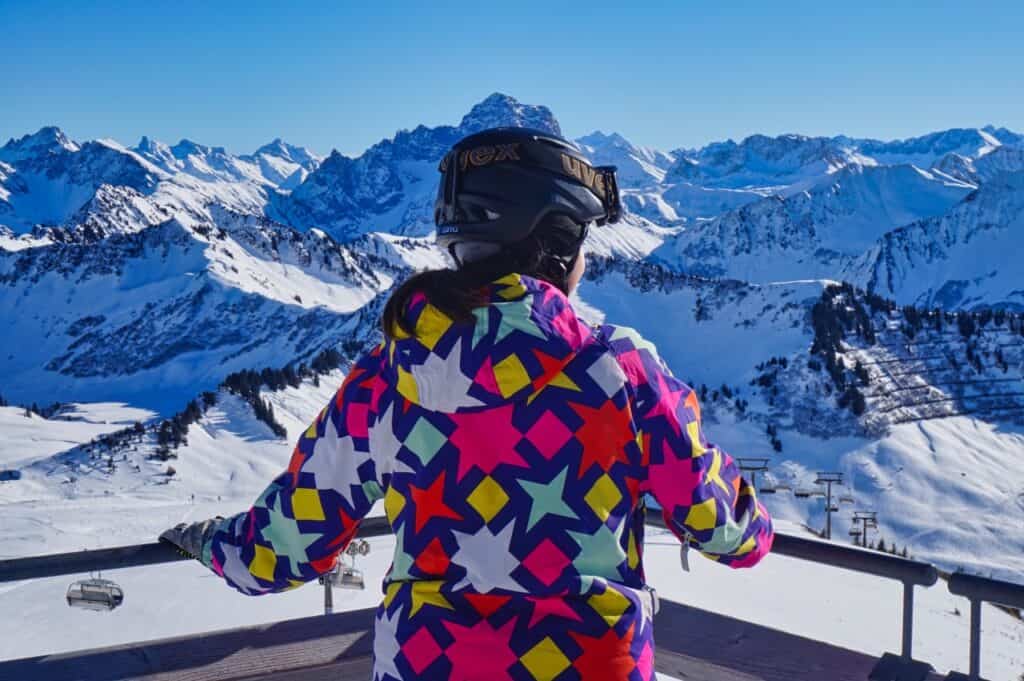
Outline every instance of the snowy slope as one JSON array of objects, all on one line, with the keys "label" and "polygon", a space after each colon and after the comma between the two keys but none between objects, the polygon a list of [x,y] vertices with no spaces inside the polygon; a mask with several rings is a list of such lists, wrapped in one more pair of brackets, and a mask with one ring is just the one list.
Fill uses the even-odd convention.
[{"label": "snowy slope", "polygon": [[804,323],[808,305],[821,295],[824,282],[812,281],[756,286],[737,281],[714,281],[676,275],[657,267],[637,267],[621,260],[589,263],[587,278],[580,287],[578,296],[588,308],[596,310],[601,319],[588,319],[637,328],[652,342],[681,378],[695,385],[745,385],[754,371],[755,365],[772,357],[789,355],[809,347],[811,335]]},{"label": "snowy slope", "polygon": [[230,372],[252,367],[279,366],[375,327],[375,319],[363,319],[362,309],[390,287],[400,268],[340,246],[319,232],[300,233],[262,219],[218,211],[216,228],[209,225],[188,228],[174,219],[137,233],[113,236],[98,243],[58,243],[0,255],[0,314],[7,322],[7,331],[0,340],[0,365],[6,398],[17,401],[122,400],[163,411],[174,411],[200,390],[217,385]]},{"label": "snowy slope", "polygon": [[38,460],[50,457],[103,434],[119,430],[139,421],[147,421],[156,415],[150,411],[130,407],[122,403],[69,403],[49,420],[19,407],[0,407],[0,432],[4,433],[0,450],[0,468],[17,470]]},{"label": "snowy slope", "polygon": [[[710,437],[737,457],[769,457],[773,479],[796,488],[812,488],[817,470],[843,470],[859,508],[877,509],[884,538],[948,569],[964,568],[1018,580],[1024,572],[1024,437],[1024,426],[966,417],[898,422],[912,412],[894,412],[870,429],[864,424],[882,416],[870,410],[861,422],[836,403],[837,392],[823,392],[827,375],[806,370],[813,335],[807,311],[828,282],[809,281],[761,286],[674,275],[660,268],[627,266],[612,261],[593,270],[578,294],[585,307],[615,323],[640,328],[679,377],[695,387],[708,386],[703,401]],[[957,394],[957,375],[938,381],[933,369],[908,361],[874,369],[868,409],[881,409],[915,377],[944,397]],[[987,360],[990,369],[980,376],[966,365],[963,379],[978,384],[990,377],[1002,393],[1022,395],[1024,359],[1016,333],[992,338],[1015,346],[1003,349],[1012,370],[1005,373]],[[821,500],[806,502],[781,494],[768,501],[791,521],[824,526]],[[779,379],[780,391],[755,386],[761,365],[775,357],[788,359],[792,377]],[[861,347],[849,360],[892,362],[887,337],[879,345]],[[778,430],[783,450],[776,453],[764,431],[769,424]],[[847,531],[852,508],[845,508],[836,521],[840,537]],[[939,353],[922,332],[920,356]],[[886,382],[878,372],[907,373],[897,383]],[[947,346],[960,355],[963,344],[948,342]],[[1024,412],[1019,406],[1007,417]],[[741,410],[736,400],[747,402]]]},{"label": "snowy slope", "polygon": [[907,165],[887,167],[849,167],[828,176],[827,180],[785,197],[776,194],[687,229],[656,251],[654,257],[687,272],[708,276],[723,276],[755,282],[835,276],[846,262],[866,250],[873,242],[893,229],[918,219],[940,215],[973,190],[973,186]]},{"label": "snowy slope", "polygon": [[980,305],[998,305],[1024,309],[1024,270],[1018,257],[1024,241],[1024,171],[998,176],[967,197],[946,214],[919,221],[886,234],[871,248],[844,269],[842,277],[901,302],[947,308],[970,308]]},{"label": "snowy slope", "polygon": [[617,178],[620,184],[635,187],[660,183],[665,179],[666,172],[675,160],[672,154],[646,147],[635,145],[617,133],[607,134],[600,131],[596,131],[588,135],[575,140],[595,165],[614,165],[617,169]]}]

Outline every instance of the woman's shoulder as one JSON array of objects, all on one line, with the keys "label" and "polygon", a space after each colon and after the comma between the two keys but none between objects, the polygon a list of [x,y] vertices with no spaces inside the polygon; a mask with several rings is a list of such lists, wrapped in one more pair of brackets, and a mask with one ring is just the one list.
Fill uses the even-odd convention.
[{"label": "woman's shoulder", "polygon": [[595,329],[595,335],[608,350],[630,385],[635,389],[642,385],[648,384],[653,377],[659,374],[671,376],[669,369],[662,359],[654,343],[648,340],[635,329],[630,327],[610,324],[600,324]]},{"label": "woman's shoulder", "polygon": [[630,357],[632,353],[645,353],[662,365],[662,360],[655,344],[647,339],[637,330],[631,327],[605,323],[603,324],[595,325],[595,332],[597,336],[612,352],[617,358]]}]

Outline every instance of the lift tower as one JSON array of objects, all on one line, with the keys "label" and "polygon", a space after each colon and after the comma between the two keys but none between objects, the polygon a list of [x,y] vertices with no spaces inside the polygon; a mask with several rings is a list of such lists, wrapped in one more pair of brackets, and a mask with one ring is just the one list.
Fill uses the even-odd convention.
[{"label": "lift tower", "polygon": [[843,485],[843,475],[839,472],[819,472],[814,484],[824,484],[826,487],[825,502],[826,519],[825,538],[831,540],[831,514],[839,511],[838,507],[833,505],[832,498],[832,485]]},{"label": "lift tower", "polygon": [[749,481],[752,488],[757,490],[757,474],[760,472],[766,472],[769,467],[769,459],[765,458],[737,458],[736,461],[741,471],[745,473],[749,473]]},{"label": "lift tower", "polygon": [[859,530],[851,530],[851,534],[857,532],[856,536],[860,545],[866,548],[868,545],[868,534],[869,530],[878,528],[877,521],[877,512],[871,511],[855,511],[853,521],[855,525],[860,524],[861,526]]}]

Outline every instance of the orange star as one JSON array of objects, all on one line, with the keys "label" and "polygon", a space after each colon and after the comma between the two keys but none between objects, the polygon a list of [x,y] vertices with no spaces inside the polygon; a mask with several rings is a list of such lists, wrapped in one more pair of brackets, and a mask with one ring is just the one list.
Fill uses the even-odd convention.
[{"label": "orange star", "polygon": [[573,667],[579,671],[582,679],[627,679],[637,663],[629,652],[634,632],[634,625],[631,624],[624,636],[619,638],[612,627],[600,638],[594,638],[573,632],[569,633],[584,651],[573,663]]},{"label": "orange star", "polygon": [[454,520],[463,520],[462,516],[446,505],[443,500],[444,490],[445,472],[443,471],[428,488],[422,489],[410,484],[409,488],[415,510],[415,531],[419,532],[431,518],[448,518]]},{"label": "orange star", "polygon": [[611,400],[607,400],[598,410],[580,404],[572,404],[572,408],[583,419],[583,425],[574,435],[584,448],[577,478],[582,478],[586,471],[596,462],[606,473],[616,460],[624,460],[624,450],[633,439],[631,423],[631,414],[628,405],[622,409],[618,409]]}]

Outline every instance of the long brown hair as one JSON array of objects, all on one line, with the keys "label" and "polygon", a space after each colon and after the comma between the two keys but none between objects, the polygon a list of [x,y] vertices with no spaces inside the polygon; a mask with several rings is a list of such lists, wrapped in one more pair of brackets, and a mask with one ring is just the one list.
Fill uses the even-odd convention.
[{"label": "long brown hair", "polygon": [[486,287],[488,283],[511,273],[518,273],[547,281],[568,295],[568,270],[562,259],[553,256],[560,250],[558,241],[550,238],[548,231],[540,227],[525,239],[502,249],[499,253],[479,260],[466,263],[456,269],[428,270],[416,273],[404,281],[392,294],[386,304],[381,319],[381,327],[386,338],[393,338],[398,328],[408,336],[414,333],[405,316],[410,299],[417,293],[423,293],[431,304],[457,323],[470,323],[474,321],[473,310],[488,304]]}]

